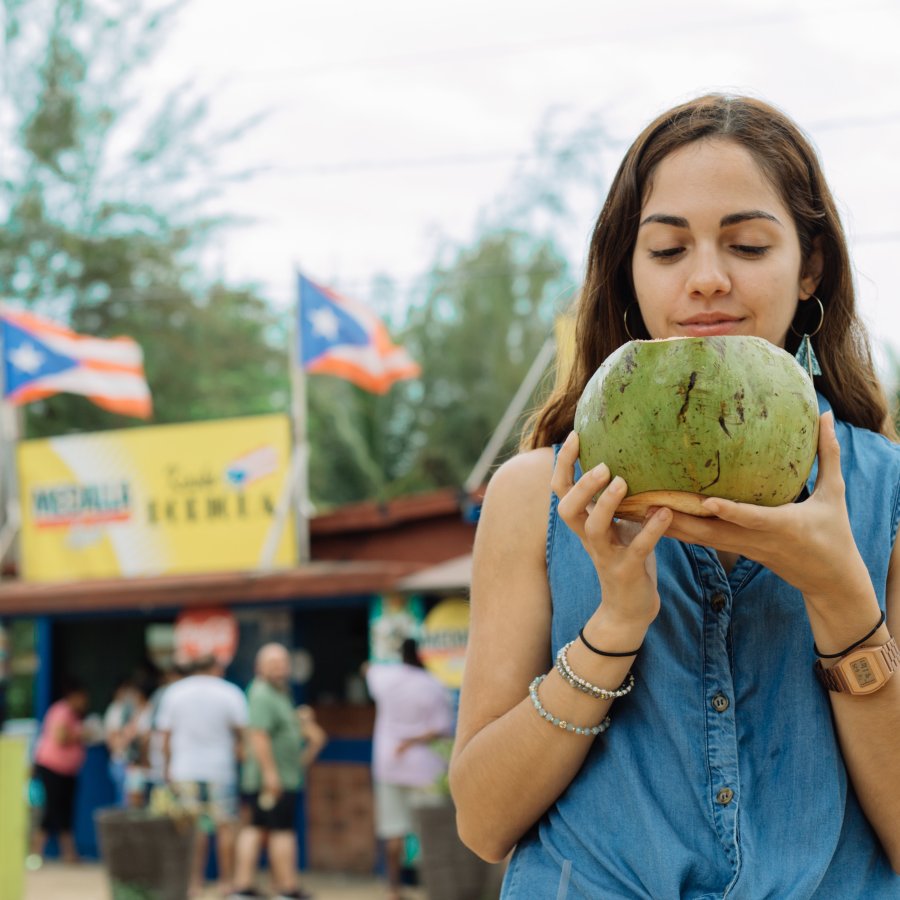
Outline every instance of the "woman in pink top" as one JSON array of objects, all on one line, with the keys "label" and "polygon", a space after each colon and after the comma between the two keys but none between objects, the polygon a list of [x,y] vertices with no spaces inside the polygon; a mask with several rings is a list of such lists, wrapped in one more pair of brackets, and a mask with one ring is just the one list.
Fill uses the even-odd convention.
[{"label": "woman in pink top", "polygon": [[79,684],[72,682],[67,687],[63,697],[51,706],[46,713],[35,752],[35,775],[43,784],[45,795],[45,806],[40,826],[33,834],[31,852],[33,858],[41,859],[48,834],[57,835],[64,862],[74,862],[78,860],[72,833],[77,776],[85,759],[84,739],[82,719],[87,710],[89,699],[86,690]]},{"label": "woman in pink top", "polygon": [[376,705],[372,768],[375,796],[375,824],[377,837],[384,841],[389,900],[400,900],[401,864],[406,838],[414,829],[413,812],[415,807],[435,803],[435,797],[429,790],[447,769],[447,762],[430,745],[433,741],[453,734],[453,712],[448,690],[424,668],[414,639],[408,637],[401,645],[402,664],[365,664],[364,669],[368,690]]}]

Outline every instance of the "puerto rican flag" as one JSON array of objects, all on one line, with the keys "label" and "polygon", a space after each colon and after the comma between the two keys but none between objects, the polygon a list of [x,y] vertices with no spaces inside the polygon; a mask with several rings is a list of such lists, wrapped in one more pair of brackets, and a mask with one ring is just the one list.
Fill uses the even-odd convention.
[{"label": "puerto rican flag", "polygon": [[340,295],[299,275],[299,326],[302,368],[309,373],[328,374],[347,380],[369,392],[384,394],[395,381],[419,377],[421,367],[412,360],[406,350],[393,344],[385,326],[373,312],[363,305]]},{"label": "puerto rican flag", "polygon": [[2,346],[3,398],[15,405],[21,405],[62,392],[84,395],[97,405],[110,411],[140,418],[149,418],[152,413],[152,402],[143,367],[143,355],[140,346],[131,338],[102,339],[79,335],[68,328],[33,314],[0,306],[0,342]]}]

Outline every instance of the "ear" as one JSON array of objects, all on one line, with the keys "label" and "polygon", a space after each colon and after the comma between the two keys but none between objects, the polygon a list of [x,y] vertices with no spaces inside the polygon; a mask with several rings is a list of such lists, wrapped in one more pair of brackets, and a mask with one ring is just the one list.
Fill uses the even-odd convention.
[{"label": "ear", "polygon": [[815,292],[821,279],[824,265],[821,236],[814,238],[811,252],[804,262],[799,283],[801,300],[808,300]]}]

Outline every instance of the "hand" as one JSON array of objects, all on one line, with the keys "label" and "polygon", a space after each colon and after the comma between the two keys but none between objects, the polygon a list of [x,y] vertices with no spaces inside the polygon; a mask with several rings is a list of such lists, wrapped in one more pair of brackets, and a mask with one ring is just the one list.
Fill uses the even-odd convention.
[{"label": "hand", "polygon": [[559,451],[550,486],[559,498],[559,515],[580,539],[596,568],[603,596],[603,608],[606,613],[615,615],[617,619],[647,627],[658,615],[660,605],[654,550],[672,520],[672,512],[665,508],[654,510],[640,526],[633,523],[614,520],[615,510],[627,492],[627,485],[620,476],[612,480],[608,466],[602,463],[574,482],[574,468],[579,446],[578,436],[573,431]]},{"label": "hand", "polygon": [[774,507],[763,507],[716,498],[705,499],[703,506],[717,518],[707,519],[676,513],[667,534],[685,542],[709,546],[722,551],[739,553],[763,565],[799,590],[809,602],[828,604],[872,591],[870,577],[854,541],[845,500],[845,487],[840,466],[840,447],[835,434],[833,415],[827,412],[820,419],[818,451],[819,467],[814,491],[807,501]]},{"label": "hand", "polygon": [[260,794],[269,795],[275,800],[282,794],[282,785],[277,771],[269,772],[263,773],[262,783],[263,789]]}]

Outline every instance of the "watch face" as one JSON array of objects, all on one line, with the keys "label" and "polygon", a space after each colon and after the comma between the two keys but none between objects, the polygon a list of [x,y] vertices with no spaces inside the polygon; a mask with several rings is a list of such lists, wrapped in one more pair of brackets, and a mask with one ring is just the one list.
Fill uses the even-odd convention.
[{"label": "watch face", "polygon": [[866,648],[852,653],[841,662],[840,667],[846,683],[847,689],[852,694],[867,694],[879,689],[886,681],[888,677],[879,665],[875,655],[876,651]]},{"label": "watch face", "polygon": [[863,657],[851,663],[849,667],[858,687],[863,688],[876,683],[878,679],[873,671],[868,658]]}]

